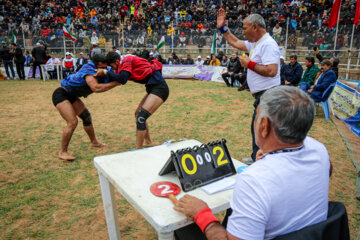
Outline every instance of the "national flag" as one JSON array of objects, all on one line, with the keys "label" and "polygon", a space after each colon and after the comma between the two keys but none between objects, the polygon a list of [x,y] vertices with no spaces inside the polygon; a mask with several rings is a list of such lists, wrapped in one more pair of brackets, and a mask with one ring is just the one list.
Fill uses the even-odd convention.
[{"label": "national flag", "polygon": [[216,52],[216,47],[217,35],[217,31],[215,31],[212,44],[211,49],[211,54],[215,54]]},{"label": "national flag", "polygon": [[69,31],[66,27],[67,26],[63,25],[63,31],[64,35],[70,38],[71,38],[72,41],[75,42],[77,38],[76,37],[76,36]]},{"label": "national flag", "polygon": [[356,27],[359,21],[360,15],[360,1],[358,0],[357,1],[355,13],[354,22],[355,27]]},{"label": "national flag", "polygon": [[156,48],[156,50],[158,50],[165,45],[165,38],[166,37],[162,36]]},{"label": "national flag", "polygon": [[339,11],[341,4],[341,0],[335,0],[333,3],[333,5],[331,9],[330,17],[328,25],[328,29],[332,28],[333,26],[337,24]]},{"label": "national flag", "polygon": [[16,39],[17,40],[15,35],[12,31],[12,34],[11,43],[16,43]]}]

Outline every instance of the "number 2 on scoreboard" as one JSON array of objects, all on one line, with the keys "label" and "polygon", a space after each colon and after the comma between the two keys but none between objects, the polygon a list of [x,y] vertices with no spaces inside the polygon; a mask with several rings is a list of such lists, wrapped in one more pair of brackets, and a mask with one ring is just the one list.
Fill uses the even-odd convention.
[{"label": "number 2 on scoreboard", "polygon": [[217,146],[213,148],[213,154],[214,156],[217,155],[217,152],[220,152],[218,157],[217,160],[217,165],[218,167],[222,165],[224,165],[228,163],[229,163],[228,159],[223,159],[224,155],[224,149],[219,146]]}]

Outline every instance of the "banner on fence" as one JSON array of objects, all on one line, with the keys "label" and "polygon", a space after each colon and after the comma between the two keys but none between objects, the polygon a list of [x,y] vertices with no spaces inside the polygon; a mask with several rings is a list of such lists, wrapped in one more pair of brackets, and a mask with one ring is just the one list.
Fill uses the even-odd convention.
[{"label": "banner on fence", "polygon": [[202,65],[198,66],[192,65],[163,65],[162,73],[164,78],[188,78],[201,80],[206,81],[224,82],[221,76],[222,73],[227,71],[227,67],[212,66]]},{"label": "banner on fence", "polygon": [[338,81],[330,98],[331,99],[335,115],[343,121],[350,129],[353,133],[360,137],[360,94],[357,90],[346,85]]}]

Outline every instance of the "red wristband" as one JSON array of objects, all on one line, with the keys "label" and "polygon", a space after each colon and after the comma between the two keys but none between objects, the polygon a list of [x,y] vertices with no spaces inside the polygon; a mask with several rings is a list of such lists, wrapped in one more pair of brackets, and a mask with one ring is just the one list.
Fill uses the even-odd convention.
[{"label": "red wristband", "polygon": [[194,222],[199,226],[202,231],[203,232],[204,232],[206,228],[210,223],[215,222],[219,222],[219,221],[214,215],[209,207],[205,207],[196,214],[194,218]]},{"label": "red wristband", "polygon": [[254,71],[254,68],[257,63],[253,61],[250,60],[248,64],[247,68],[253,71]]}]

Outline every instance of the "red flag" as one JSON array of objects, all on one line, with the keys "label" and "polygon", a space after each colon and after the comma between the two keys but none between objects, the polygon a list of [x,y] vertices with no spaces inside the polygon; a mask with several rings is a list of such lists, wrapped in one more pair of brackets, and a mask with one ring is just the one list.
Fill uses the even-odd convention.
[{"label": "red flag", "polygon": [[355,27],[356,27],[359,21],[360,15],[360,1],[358,0],[357,1],[356,9],[355,13],[354,22]]},{"label": "red flag", "polygon": [[335,0],[331,9],[330,17],[328,27],[328,29],[332,28],[333,26],[337,24],[338,17],[339,11],[341,4],[341,0]]}]

